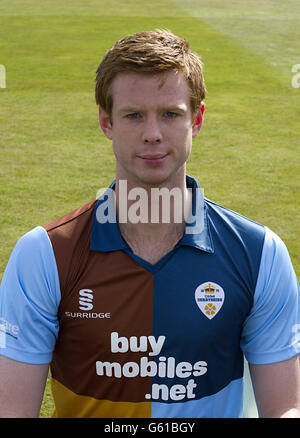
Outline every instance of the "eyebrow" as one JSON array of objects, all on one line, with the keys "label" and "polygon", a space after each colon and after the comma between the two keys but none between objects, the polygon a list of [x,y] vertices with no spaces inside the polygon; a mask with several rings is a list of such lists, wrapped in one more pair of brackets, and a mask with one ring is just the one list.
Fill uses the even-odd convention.
[{"label": "eyebrow", "polygon": [[[189,110],[185,104],[170,104],[170,105],[159,107],[159,110],[164,111],[168,111],[181,112],[183,113]],[[120,108],[118,112],[121,113],[135,113],[139,112],[144,111],[143,107],[138,107],[131,106],[133,107],[126,107]]]},{"label": "eyebrow", "polygon": [[117,111],[120,113],[133,113],[141,111],[141,109],[137,107],[123,107],[125,108],[121,108]]}]

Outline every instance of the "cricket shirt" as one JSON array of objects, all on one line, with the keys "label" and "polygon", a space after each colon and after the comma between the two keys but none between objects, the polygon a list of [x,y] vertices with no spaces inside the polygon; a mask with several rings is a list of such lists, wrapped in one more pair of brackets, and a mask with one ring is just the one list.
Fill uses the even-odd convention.
[{"label": "cricket shirt", "polygon": [[[38,364],[50,363],[56,417],[142,417],[146,418],[241,417],[243,409],[243,381],[244,355],[250,363],[259,364],[278,362],[289,359],[299,353],[299,285],[287,250],[280,238],[269,229],[207,199],[203,202],[203,226],[199,232],[185,234],[173,249],[153,265],[135,255],[122,236],[117,221],[100,222],[98,213],[104,201],[103,196],[42,227],[38,226],[23,236],[14,248],[4,274],[0,291],[0,354],[19,361]],[[193,178],[187,177],[187,185],[195,191],[199,186]]]}]

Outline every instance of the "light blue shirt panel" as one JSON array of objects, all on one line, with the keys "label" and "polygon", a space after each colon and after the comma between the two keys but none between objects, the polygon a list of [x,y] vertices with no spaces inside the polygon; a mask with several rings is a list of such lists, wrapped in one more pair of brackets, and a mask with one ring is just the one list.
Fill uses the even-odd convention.
[{"label": "light blue shirt panel", "polygon": [[[24,235],[17,243],[11,255],[4,273],[0,289],[0,324],[6,326],[5,342],[0,349],[0,354],[18,361],[38,364],[50,362],[57,337],[59,327],[58,322],[57,311],[60,300],[60,293],[59,278],[54,254],[50,240],[46,231],[43,227],[37,227]],[[18,327],[15,331],[10,330],[11,325]]]},{"label": "light blue shirt panel", "polygon": [[274,233],[266,227],[265,239],[252,309],[244,324],[242,335],[241,346],[248,361],[254,364],[272,363],[286,360],[300,353],[300,344],[297,332],[300,326],[300,297],[299,284],[291,262],[287,248],[281,239]]},{"label": "light blue shirt panel", "polygon": [[244,385],[243,378],[229,382],[231,383],[215,394],[210,395],[197,400],[191,400],[183,402],[171,403],[165,403],[152,401],[151,410],[151,418],[238,418],[242,417],[243,407],[243,389]]}]

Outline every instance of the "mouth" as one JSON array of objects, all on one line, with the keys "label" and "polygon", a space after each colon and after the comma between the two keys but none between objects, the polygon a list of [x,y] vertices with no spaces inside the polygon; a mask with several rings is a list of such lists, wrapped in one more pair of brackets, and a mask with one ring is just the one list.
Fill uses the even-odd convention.
[{"label": "mouth", "polygon": [[168,154],[164,153],[166,154],[152,154],[138,155],[138,158],[142,159],[145,163],[157,165],[162,163],[166,158]]}]

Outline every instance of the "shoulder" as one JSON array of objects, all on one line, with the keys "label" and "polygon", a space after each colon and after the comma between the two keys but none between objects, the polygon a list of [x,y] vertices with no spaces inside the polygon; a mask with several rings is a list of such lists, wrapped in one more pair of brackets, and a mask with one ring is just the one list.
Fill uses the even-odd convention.
[{"label": "shoulder", "polygon": [[273,231],[267,227],[265,227],[266,232],[265,235],[264,249],[265,253],[271,255],[271,259],[272,258],[276,255],[280,257],[280,256],[289,257],[288,249],[282,239]]},{"label": "shoulder", "polygon": [[54,233],[55,231],[59,232],[63,232],[63,230],[71,230],[75,228],[79,223],[88,221],[92,217],[95,205],[98,200],[94,200],[81,206],[66,214],[59,218],[47,223],[43,226],[45,230],[49,233]]},{"label": "shoulder", "polygon": [[264,233],[265,227],[261,224],[237,212],[225,207],[218,204],[206,198],[205,201],[208,210],[208,214],[212,221],[216,221],[228,227],[234,228],[251,232],[251,231],[255,232],[255,231]]},{"label": "shoulder", "polygon": [[43,227],[37,226],[23,235],[16,244],[11,254],[4,277],[10,278],[14,281],[20,281],[25,285],[26,283],[30,289],[32,284],[41,284],[45,280],[46,282],[55,284],[55,291],[57,288],[57,270],[56,263],[51,242],[47,233]]},{"label": "shoulder", "polygon": [[42,259],[48,260],[52,252],[51,244],[47,233],[43,227],[37,226],[23,235],[17,242],[15,246],[11,255],[11,258],[22,264],[29,265],[27,264],[38,263],[40,264]]},{"label": "shoulder", "polygon": [[51,243],[54,253],[60,280],[61,287],[61,291],[66,290],[78,274],[79,271],[83,269],[85,261],[89,254],[91,234],[96,201],[96,199],[47,224],[43,227],[47,233]]},{"label": "shoulder", "polygon": [[[279,291],[278,287],[281,283],[283,291],[287,288],[289,291],[298,289],[296,284],[297,280],[290,256],[288,249],[282,239],[274,232],[267,227],[265,227],[265,236],[260,269],[260,278],[262,285],[261,289],[264,289],[268,286],[272,285],[275,291]],[[257,293],[260,292],[258,288]]]},{"label": "shoulder", "polygon": [[75,248],[79,249],[82,244],[85,248],[90,241],[90,236],[91,232],[95,207],[97,201],[94,200],[57,219],[50,222],[43,226],[48,235],[54,250],[57,259],[61,255],[63,259],[69,254],[72,254]]},{"label": "shoulder", "polygon": [[262,262],[266,262],[274,264],[282,261],[290,263],[290,258],[287,247],[281,238],[276,233],[266,226],[259,223],[237,212],[215,203],[210,200],[206,199],[206,203],[211,224],[214,224],[216,228],[221,227],[222,231],[226,230],[241,237],[248,238],[248,240],[260,241],[262,245]]},{"label": "shoulder", "polygon": [[213,240],[220,241],[223,245],[230,246],[233,250],[239,248],[246,251],[249,254],[253,254],[258,262],[260,257],[265,239],[266,227],[263,225],[237,212],[215,203],[210,200],[206,199],[205,203],[210,231],[214,236]]}]

